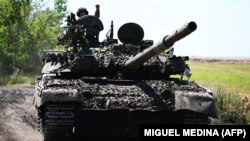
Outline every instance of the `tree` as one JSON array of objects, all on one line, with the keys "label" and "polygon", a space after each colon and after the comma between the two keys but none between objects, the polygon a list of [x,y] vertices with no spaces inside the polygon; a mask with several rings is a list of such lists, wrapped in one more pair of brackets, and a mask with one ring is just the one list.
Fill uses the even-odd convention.
[{"label": "tree", "polygon": [[43,50],[47,49],[51,49],[56,47],[57,37],[60,33],[60,27],[63,18],[67,12],[66,0],[54,0],[54,8],[46,7],[44,0],[0,0],[0,40],[0,72],[6,74],[10,74],[17,70],[28,72],[37,71],[35,70],[40,69],[40,57]]}]

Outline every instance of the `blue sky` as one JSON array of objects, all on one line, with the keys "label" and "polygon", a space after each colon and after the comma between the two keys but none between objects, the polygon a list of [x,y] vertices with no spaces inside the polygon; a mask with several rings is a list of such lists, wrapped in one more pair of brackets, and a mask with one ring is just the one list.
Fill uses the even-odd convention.
[{"label": "blue sky", "polygon": [[104,29],[100,34],[100,40],[104,39],[107,31],[109,30],[111,20],[114,21],[115,38],[119,27],[128,22],[135,22],[142,26],[144,30],[144,39],[151,39],[155,41],[161,40],[164,36],[172,33],[176,29],[190,21],[195,21],[198,26],[197,30],[192,34],[174,45],[176,55],[183,55],[205,57],[246,57],[250,58],[250,0],[68,0],[68,10],[75,13],[79,7],[86,7],[91,15],[95,13],[95,4],[100,4],[101,15],[100,18],[104,25]]}]

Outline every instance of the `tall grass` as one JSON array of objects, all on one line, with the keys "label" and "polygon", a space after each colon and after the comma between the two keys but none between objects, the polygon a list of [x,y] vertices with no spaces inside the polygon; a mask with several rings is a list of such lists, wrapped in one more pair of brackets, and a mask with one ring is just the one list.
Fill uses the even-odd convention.
[{"label": "tall grass", "polygon": [[15,71],[12,75],[8,75],[2,76],[0,78],[0,85],[4,85],[7,86],[5,85],[13,86],[26,85],[30,85],[34,84],[35,79],[35,75],[33,74],[25,74],[19,71]]},{"label": "tall grass", "polygon": [[250,123],[250,103],[248,98],[238,94],[236,91],[234,92],[227,93],[225,90],[226,88],[219,86],[214,91],[215,95],[215,99],[219,116],[219,123],[222,124],[246,124]]}]

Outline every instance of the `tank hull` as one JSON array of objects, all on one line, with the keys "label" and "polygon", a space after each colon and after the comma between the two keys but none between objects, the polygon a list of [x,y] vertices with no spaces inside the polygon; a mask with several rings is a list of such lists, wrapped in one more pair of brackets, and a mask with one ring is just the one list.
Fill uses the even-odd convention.
[{"label": "tank hull", "polygon": [[93,137],[139,137],[139,129],[141,125],[155,124],[209,124],[208,117],[217,117],[212,93],[193,82],[175,79],[165,80],[117,80],[97,78],[67,79],[53,79],[45,77],[45,78],[37,82],[35,96],[36,94],[35,103],[39,110],[44,137],[50,140],[61,138],[63,133],[65,135],[62,139],[73,136],[78,138]]}]

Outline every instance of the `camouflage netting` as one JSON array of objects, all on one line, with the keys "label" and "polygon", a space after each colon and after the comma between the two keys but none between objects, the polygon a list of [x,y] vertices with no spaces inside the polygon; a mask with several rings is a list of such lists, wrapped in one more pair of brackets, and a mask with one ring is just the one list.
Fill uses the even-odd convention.
[{"label": "camouflage netting", "polygon": [[43,101],[55,101],[59,102],[66,101],[78,101],[82,104],[84,109],[106,110],[109,109],[118,109],[141,110],[174,110],[175,102],[175,93],[181,92],[184,93],[191,94],[191,93],[202,96],[202,93],[206,93],[205,89],[192,82],[184,81],[178,81],[174,80],[170,81],[163,80],[159,81],[154,80],[148,81],[144,81],[140,80],[136,81],[120,82],[111,81],[103,79],[98,82],[85,81],[84,79],[69,80],[59,79],[51,79],[45,82],[46,89],[43,90]]}]

